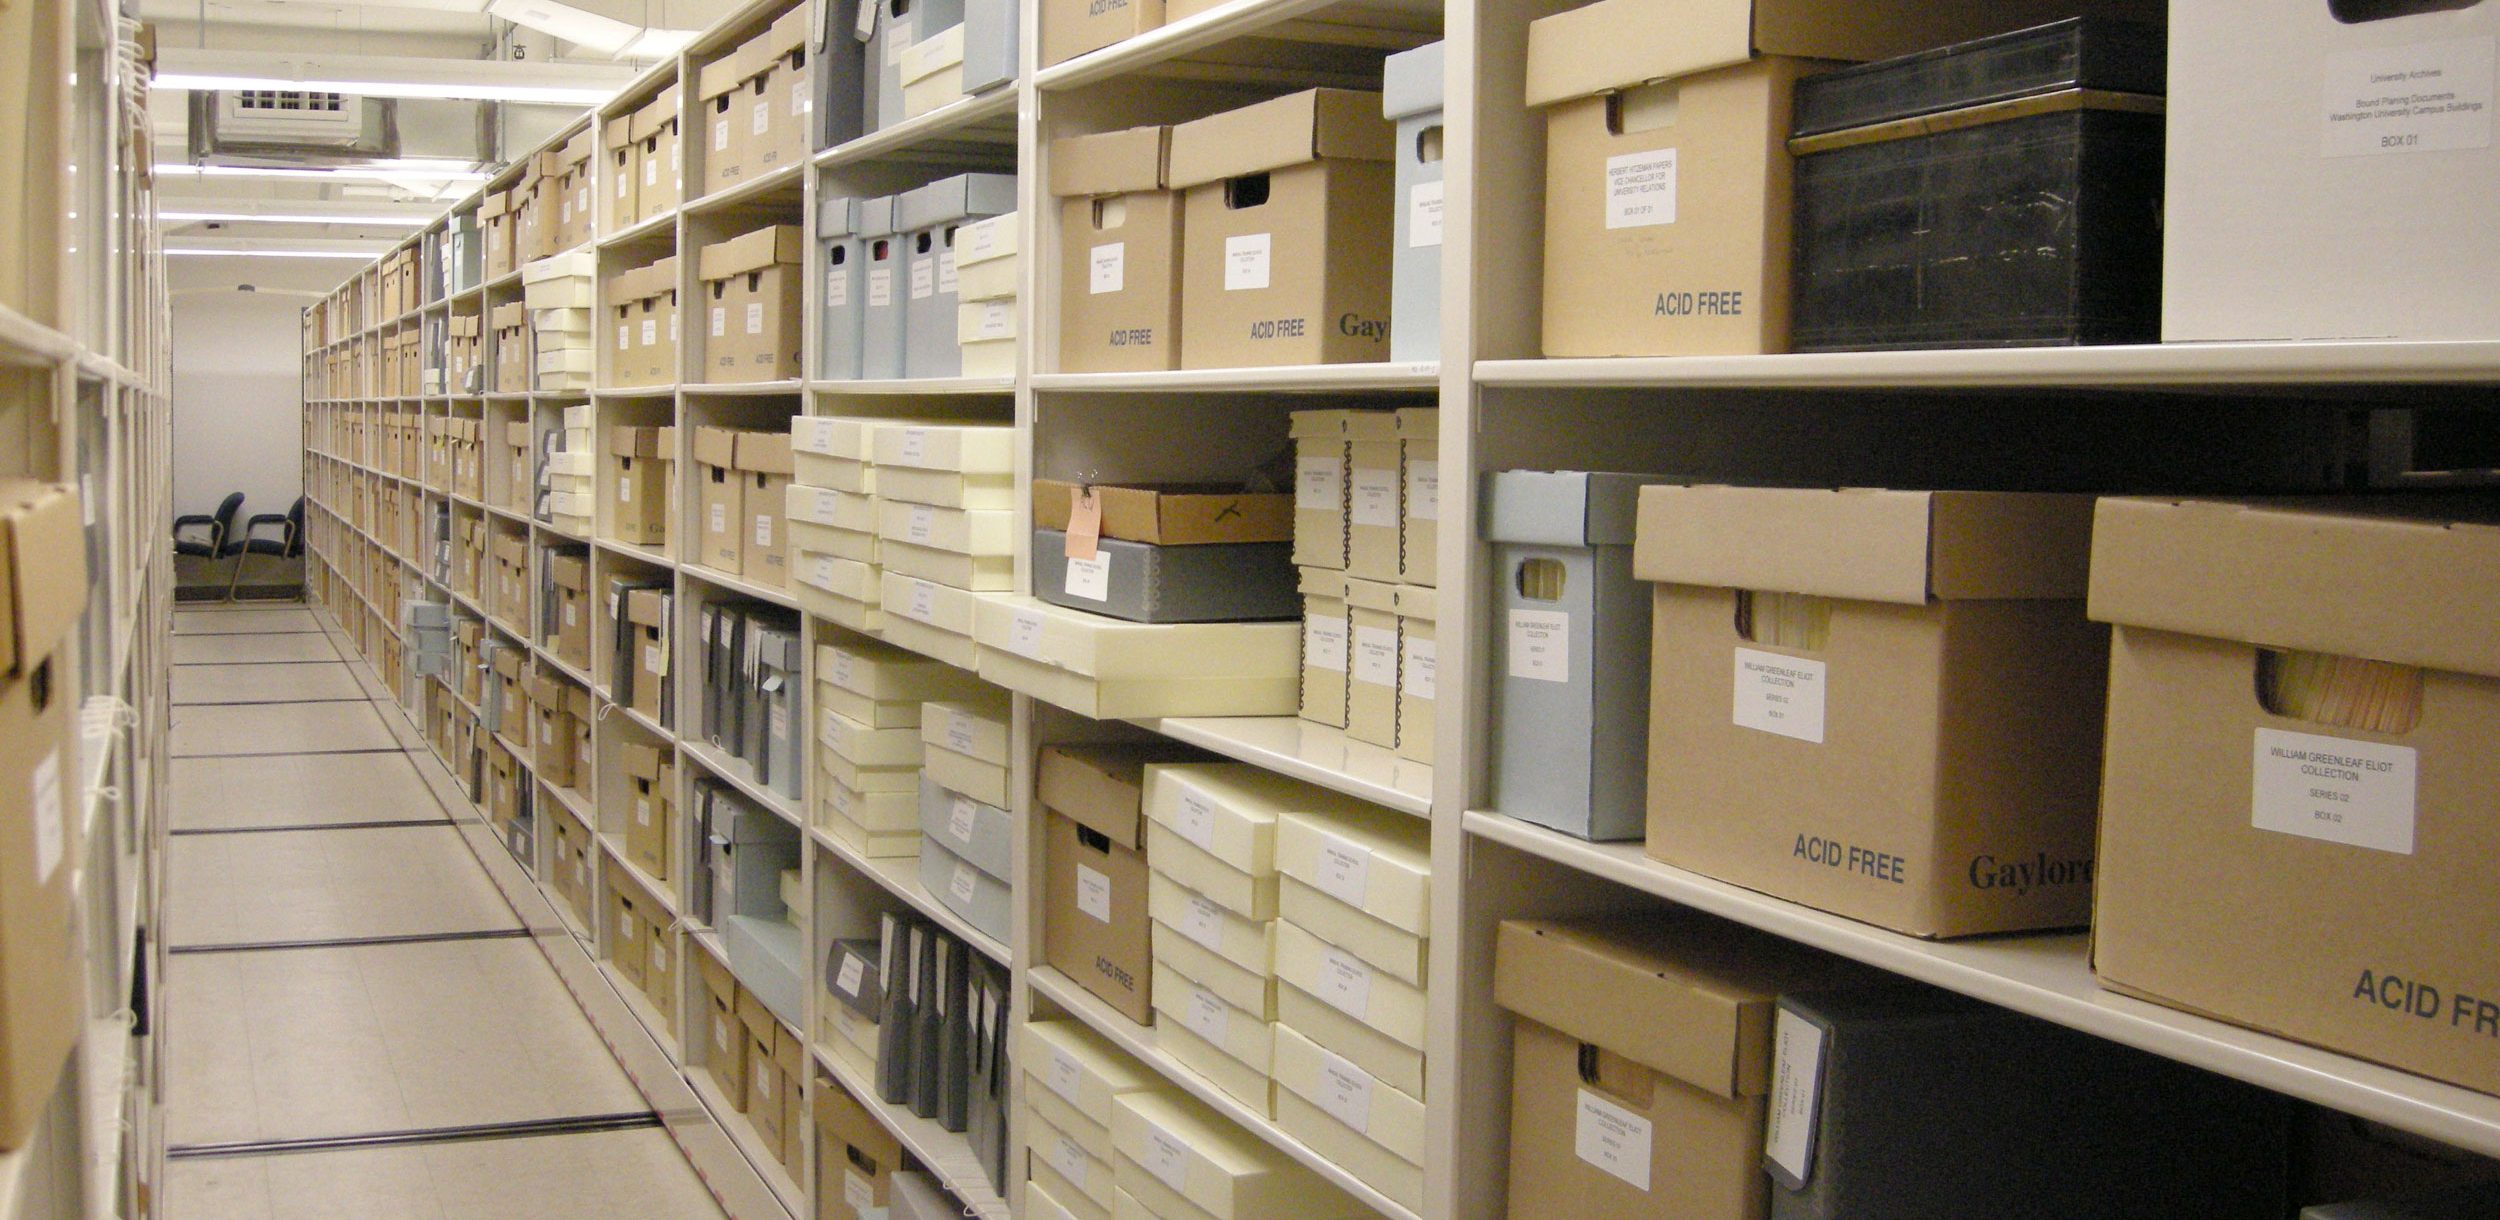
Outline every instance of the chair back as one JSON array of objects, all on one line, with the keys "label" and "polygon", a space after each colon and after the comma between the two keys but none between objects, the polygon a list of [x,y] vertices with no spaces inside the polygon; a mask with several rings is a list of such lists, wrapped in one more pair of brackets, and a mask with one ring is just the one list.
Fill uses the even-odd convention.
[{"label": "chair back", "polygon": [[245,501],[244,493],[236,491],[224,498],[215,514],[215,524],[216,542],[221,545],[233,536],[235,521]]},{"label": "chair back", "polygon": [[283,558],[297,558],[302,555],[304,547],[304,521],[305,499],[300,495],[293,503],[287,515],[287,533],[283,550]]}]

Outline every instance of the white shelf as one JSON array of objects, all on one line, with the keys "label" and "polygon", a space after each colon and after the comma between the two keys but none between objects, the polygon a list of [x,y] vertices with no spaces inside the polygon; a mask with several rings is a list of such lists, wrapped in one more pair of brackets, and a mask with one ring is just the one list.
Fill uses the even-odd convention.
[{"label": "white shelf", "polygon": [[2500,1098],[2106,991],[2092,978],[2087,935],[2075,933],[1937,942],[1906,936],[1650,861],[1639,844],[1595,844],[1496,814],[1470,811],[1463,820],[1467,832],[1638,890],[1899,974],[2201,1068],[2489,1155],[2500,1155]]},{"label": "white shelf", "polygon": [[703,216],[746,206],[761,208],[781,206],[798,207],[803,186],[803,163],[793,163],[727,188],[709,193],[683,204],[679,210],[689,217]]},{"label": "white shelf", "polygon": [[672,398],[680,388],[675,382],[666,384],[622,387],[594,387],[590,392],[594,398]]},{"label": "white shelf", "polygon": [[874,1081],[862,1078],[842,1057],[810,1038],[811,1053],[823,1071],[875,1117],[927,1169],[964,1204],[965,1214],[991,1220],[1007,1220],[1012,1214],[1007,1203],[990,1184],[965,1135],[945,1131],[939,1124],[912,1113],[908,1107],[882,1102],[874,1087]]},{"label": "white shelf", "polygon": [[783,796],[755,782],[751,767],[743,761],[724,754],[706,743],[688,738],[678,738],[682,754],[693,759],[709,772],[732,785],[748,797],[799,829],[805,829],[806,819],[794,800]]},{"label": "white shelf", "polygon": [[810,838],[843,861],[855,871],[862,873],[958,938],[1002,966],[1012,965],[1010,948],[980,930],[928,892],[918,877],[918,857],[868,857],[811,824],[807,829]]},{"label": "white shelf", "polygon": [[1162,735],[1325,788],[1420,817],[1430,817],[1432,767],[1397,757],[1393,751],[1347,738],[1342,730],[1293,717],[1146,718],[1132,722]]},{"label": "white shelf", "polygon": [[955,378],[820,380],[807,382],[807,389],[813,393],[845,395],[1011,395],[1015,389],[1014,378]]},{"label": "white shelf", "polygon": [[599,843],[606,866],[613,866],[661,903],[673,921],[682,918],[674,887],[652,875],[628,858],[623,847],[610,835],[599,830],[595,821],[585,821]]},{"label": "white shelf", "polygon": [[921,161],[976,161],[988,155],[1010,166],[1015,156],[1017,87],[1012,82],[815,153],[812,164],[824,169],[886,159]]},{"label": "white shelf", "polygon": [[679,387],[680,393],[691,396],[762,396],[798,394],[803,387],[803,383],[795,378],[759,382],[726,382],[722,383],[700,382],[682,383]]},{"label": "white shelf", "polygon": [[727,574],[697,563],[686,563],[677,565],[681,571],[706,583],[755,599],[793,610],[798,610],[797,602],[786,590],[749,582],[741,577]]},{"label": "white shelf", "polygon": [[1484,361],[1475,366],[1476,381],[1487,387],[1896,389],[2015,388],[2213,389],[2246,386],[2482,383],[2500,381],[2500,342],[2306,342],[2298,343],[2230,343],[1727,356]]},{"label": "white shelf", "polygon": [[[1286,47],[1257,55],[1195,57],[1195,53],[1238,39],[1255,37],[1310,46],[1371,47],[1383,51],[1407,49],[1436,39],[1441,21],[1441,5],[1413,0],[1236,0],[1039,71],[1035,85],[1044,92],[1079,88],[1123,76],[1164,74],[1274,84],[1342,84],[1379,88],[1376,72],[1367,83],[1357,74],[1314,72]],[[1185,66],[1168,66],[1173,61],[1188,61]]]},{"label": "white shelf", "polygon": [[1440,368],[1436,363],[1368,363],[1126,373],[1066,373],[1034,374],[1031,379],[1034,390],[1046,392],[1146,393],[1165,392],[1304,393],[1375,392],[1418,392],[1438,389]]},{"label": "white shelf", "polygon": [[1239,1126],[1321,1175],[1366,1205],[1395,1220],[1416,1220],[1418,1214],[1384,1195],[1302,1141],[1290,1134],[1160,1048],[1151,1029],[1130,1021],[1053,968],[1037,965],[1027,974],[1031,988],[1100,1033],[1131,1056],[1150,1067]]},{"label": "white shelf", "polygon": [[663,569],[672,569],[677,566],[673,558],[660,548],[626,543],[606,538],[592,538],[592,544],[599,549]]},{"label": "white shelf", "polygon": [[672,209],[600,239],[596,244],[603,249],[662,238],[674,238],[678,209]]},{"label": "white shelf", "polygon": [[766,1148],[748,1117],[730,1106],[714,1084],[707,1070],[689,1067],[683,1073],[694,1092],[736,1149],[749,1163],[779,1203],[794,1216],[808,1216],[809,1210],[792,1171],[781,1163],[773,1150]]}]

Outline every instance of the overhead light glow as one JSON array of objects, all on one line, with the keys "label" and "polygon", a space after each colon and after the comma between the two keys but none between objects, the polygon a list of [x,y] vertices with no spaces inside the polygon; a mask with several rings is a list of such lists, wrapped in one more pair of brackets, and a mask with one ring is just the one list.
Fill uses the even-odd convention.
[{"label": "overhead light glow", "polygon": [[153,88],[214,91],[265,89],[342,93],[355,96],[510,102],[587,106],[604,103],[617,91],[613,88],[592,86],[458,83],[433,81],[377,81],[294,79],[271,76],[212,75],[173,72],[154,77]]},{"label": "overhead light glow", "polygon": [[419,228],[431,221],[426,217],[363,215],[296,215],[211,211],[159,210],[160,220],[185,223],[200,222],[254,223]]},{"label": "overhead light glow", "polygon": [[216,177],[248,177],[327,180],[350,179],[393,183],[413,179],[453,182],[483,182],[492,175],[467,168],[466,162],[425,162],[402,160],[352,167],[273,167],[216,165],[160,164],[154,168],[156,173]]},{"label": "overhead light glow", "polygon": [[217,249],[167,248],[163,252],[166,256],[215,257],[265,257],[330,259],[348,261],[369,261],[389,251],[389,247],[378,247],[372,250],[361,252],[314,250],[258,249]]}]

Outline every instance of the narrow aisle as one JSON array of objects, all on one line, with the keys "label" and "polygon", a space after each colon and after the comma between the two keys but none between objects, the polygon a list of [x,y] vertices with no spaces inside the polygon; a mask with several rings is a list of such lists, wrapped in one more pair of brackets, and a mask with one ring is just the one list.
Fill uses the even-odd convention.
[{"label": "narrow aisle", "polygon": [[171,962],[159,1004],[166,1056],[167,1215],[179,1220],[467,1218],[718,1218],[720,1210],[469,848],[386,717],[308,610],[293,606],[176,610],[170,833],[164,925]]}]

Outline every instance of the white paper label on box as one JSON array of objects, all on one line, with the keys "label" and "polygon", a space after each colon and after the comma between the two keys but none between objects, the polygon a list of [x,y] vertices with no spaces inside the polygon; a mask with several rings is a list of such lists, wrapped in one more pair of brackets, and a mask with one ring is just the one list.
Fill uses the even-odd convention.
[{"label": "white paper label on box", "polygon": [[1324,834],[1319,842],[1315,863],[1316,887],[1352,907],[1362,908],[1366,902],[1368,866],[1372,852],[1362,845],[1333,834]]},{"label": "white paper label on box", "polygon": [[1124,288],[1125,242],[1114,242],[1092,247],[1090,253],[1090,293],[1096,295],[1121,292]]},{"label": "white paper label on box", "polygon": [[1080,862],[1076,867],[1075,890],[1075,904],[1080,912],[1107,925],[1112,919],[1112,885],[1108,875]]},{"label": "white paper label on box", "polygon": [[709,333],[710,337],[717,338],[726,337],[727,317],[726,308],[716,306],[709,311],[710,327]]},{"label": "white paper label on box", "polygon": [[1399,525],[1399,499],[1398,472],[1394,470],[1357,466],[1352,469],[1350,515],[1353,525],[1395,528]]},{"label": "white paper label on box", "polygon": [[1445,183],[1441,181],[1416,184],[1411,188],[1409,202],[1409,230],[1408,247],[1413,248],[1437,247],[1443,244],[1443,203],[1445,195]]},{"label": "white paper label on box", "polygon": [[833,267],[828,270],[825,304],[828,308],[845,308],[848,303],[848,276],[842,267]]},{"label": "white paper label on box", "polygon": [[1210,900],[1194,893],[1188,895],[1178,930],[1195,942],[1212,951],[1221,952],[1222,908]]},{"label": "white paper label on box", "polygon": [[578,605],[569,602],[563,606],[563,620],[566,627],[577,626],[579,621],[578,616]]},{"label": "white paper label on box", "polygon": [[1318,998],[1360,1021],[1368,1021],[1368,1001],[1372,972],[1367,963],[1333,946],[1322,946]]},{"label": "white paper label on box", "polygon": [[1803,1181],[1812,1165],[1813,1138],[1818,1116],[1819,1088],[1825,1033],[1824,1028],[1783,1008],[1776,1017],[1774,1045],[1774,1066],[1765,1144],[1766,1157],[1797,1180]]},{"label": "white paper label on box", "polygon": [[864,1218],[869,1213],[880,1210],[875,1208],[873,1183],[855,1170],[844,1166],[843,1196],[846,1206]]},{"label": "white paper label on box", "polygon": [[1082,1107],[1082,1077],[1075,1059],[1065,1052],[1054,1048],[1050,1053],[1044,1079],[1049,1088],[1068,1102]]},{"label": "white paper label on box", "polygon": [[892,305],[892,283],[893,275],[891,267],[879,267],[868,272],[867,304],[868,308],[884,308]]},{"label": "white paper label on box", "polygon": [[616,196],[619,200],[626,198],[629,191],[631,180],[629,175],[619,175],[616,179]]},{"label": "white paper label on box", "polygon": [[1008,636],[1008,648],[1019,655],[1032,659],[1040,659],[1044,623],[1040,614],[1028,611],[1018,611],[1012,616]]},{"label": "white paper label on box", "polygon": [[2255,730],[2251,807],[2254,828],[2409,856],[2413,852],[2416,815],[2417,752],[2410,747],[2261,728]]},{"label": "white paper label on box", "polygon": [[906,533],[909,542],[926,545],[930,539],[934,522],[934,512],[929,506],[919,505],[912,505],[908,512]]},{"label": "white paper label on box", "polygon": [[727,119],[723,118],[712,124],[713,130],[713,141],[712,146],[714,151],[725,151],[728,145],[730,133],[730,127]]},{"label": "white paper label on box", "polygon": [[974,755],[975,737],[978,725],[974,717],[959,710],[949,710],[943,734],[947,748],[959,754]]},{"label": "white paper label on box", "polygon": [[966,338],[971,342],[992,341],[1012,338],[1014,331],[1013,301],[984,301],[972,334]]},{"label": "white paper label on box", "polygon": [[1434,639],[1408,636],[1403,643],[1404,664],[1401,674],[1401,689],[1408,697],[1429,702],[1436,698],[1436,643]]},{"label": "white paper label on box", "polygon": [[1317,1083],[1319,1095],[1317,1101],[1323,1110],[1357,1132],[1367,1135],[1372,1092],[1372,1079],[1368,1073],[1335,1053],[1322,1049]]},{"label": "white paper label on box", "polygon": [[[1405,493],[1407,516],[1416,520],[1438,520],[1438,468],[1436,459],[1411,460],[1405,463],[1406,484]],[[1431,539],[1423,540],[1424,545],[1431,545]]]},{"label": "white paper label on box", "polygon": [[936,282],[934,260],[925,258],[912,260],[910,267],[910,299],[919,300],[931,298],[936,290]]},{"label": "white paper label on box", "polygon": [[2484,149],[2491,145],[2493,123],[2495,38],[2482,36],[2398,46],[2361,48],[2329,54],[2325,60],[2322,155],[2329,158],[2404,153]]},{"label": "white paper label on box", "polygon": [[1067,559],[1065,565],[1064,592],[1069,596],[1100,602],[1107,602],[1111,561],[1111,551],[1100,551],[1091,559]]},{"label": "white paper label on box", "polygon": [[1339,511],[1344,508],[1345,478],[1343,459],[1340,454],[1309,455],[1298,455],[1296,466],[1296,506],[1298,510],[1329,512]]},{"label": "white paper label on box", "polygon": [[763,332],[764,310],[761,303],[747,303],[745,315],[745,333],[751,335],[759,335]]},{"label": "white paper label on box", "polygon": [[666,941],[657,938],[661,930],[655,929],[653,938],[649,943],[649,952],[647,958],[647,966],[652,972],[665,973],[670,967],[670,954]]},{"label": "white paper label on box", "polygon": [[621,323],[618,328],[618,335],[616,345],[617,350],[622,351],[629,350],[632,346],[632,329],[630,323]]},{"label": "white paper label on box", "polygon": [[[632,503],[632,480],[620,478],[617,483],[617,499],[619,503]],[[611,598],[611,616],[616,612]]]},{"label": "white paper label on box", "polygon": [[36,873],[39,885],[49,884],[65,856],[67,839],[64,806],[61,790],[60,755],[57,747],[47,752],[31,773],[31,805],[34,816]]},{"label": "white paper label on box", "polygon": [[1055,1132],[1045,1155],[1048,1164],[1081,1191],[1092,1191],[1087,1181],[1088,1157],[1083,1148],[1065,1133]]},{"label": "white paper label on box", "polygon": [[754,522],[753,537],[754,546],[762,547],[773,546],[774,518],[767,516],[758,516]]},{"label": "white paper label on box", "polygon": [[808,583],[830,591],[833,587],[836,573],[835,556],[821,555],[814,556],[808,571],[804,576]]},{"label": "white paper label on box", "polygon": [[1577,1091],[1578,1100],[1574,1148],[1578,1158],[1644,1192],[1649,1190],[1652,1147],[1652,1122],[1583,1088]]},{"label": "white paper label on box", "polygon": [[717,503],[709,506],[709,532],[716,533],[727,533],[726,505]]},{"label": "white paper label on box", "polygon": [[842,993],[856,999],[860,994],[860,988],[864,980],[864,957],[853,955],[847,956],[837,976],[837,986]]},{"label": "white paper label on box", "polygon": [[1226,291],[1261,290],[1270,287],[1272,234],[1258,233],[1226,238],[1224,250],[1224,287]]},{"label": "white paper label on box", "polygon": [[1188,1152],[1184,1140],[1150,1124],[1145,1131],[1143,1167],[1169,1188],[1186,1196]]},{"label": "white paper label on box", "polygon": [[1735,648],[1733,666],[1733,724],[1816,744],[1823,743],[1827,663],[1745,648]]},{"label": "white paper label on box", "polygon": [[637,797],[634,802],[634,818],[637,825],[647,827],[651,824],[652,816],[652,805],[650,799],[643,797]]},{"label": "white paper label on box", "polygon": [[1341,617],[1306,615],[1304,638],[1306,667],[1337,673],[1347,672],[1347,620]]},{"label": "white paper label on box", "polygon": [[941,248],[937,255],[936,264],[937,292],[942,295],[954,295],[958,292],[957,261],[955,252],[950,248]]},{"label": "white paper label on box", "polygon": [[645,185],[656,185],[658,166],[657,160],[644,162],[643,168],[644,172],[643,176]]},{"label": "white paper label on box", "polygon": [[1225,1045],[1229,1022],[1229,1005],[1207,989],[1193,985],[1184,1006],[1183,1023],[1191,1031],[1211,1044],[1221,1047]]},{"label": "white paper label on box", "polygon": [[770,708],[767,720],[769,737],[777,739],[787,739],[789,735],[789,722],[790,710],[787,702],[775,702]]},{"label": "white paper label on box", "polygon": [[832,679],[837,685],[851,689],[855,680],[856,659],[854,654],[847,652],[835,652],[832,671]]},{"label": "white paper label on box", "polygon": [[910,587],[906,610],[909,617],[933,625],[935,587],[924,581],[914,581]]},{"label": "white paper label on box", "polygon": [[916,40],[916,18],[898,18],[888,24],[885,60],[888,66],[900,67],[910,45]]},{"label": "white paper label on box", "polygon": [[948,824],[948,833],[957,843],[967,846],[971,843],[976,822],[975,803],[970,798],[958,795],[952,799]]},{"label": "white paper label on box", "polygon": [[1393,688],[1397,685],[1398,634],[1392,629],[1364,626],[1353,630],[1353,661],[1352,676],[1356,681]]},{"label": "white paper label on box", "polygon": [[1676,218],[1677,154],[1674,148],[1608,158],[1606,165],[1605,226],[1608,230],[1672,224]]},{"label": "white paper label on box", "polygon": [[958,903],[968,904],[972,899],[976,886],[975,870],[967,864],[957,863],[949,880],[949,892]]},{"label": "white paper label on box", "polygon": [[771,110],[768,101],[755,101],[751,108],[751,134],[764,135],[770,131]]},{"label": "white paper label on box", "polygon": [[642,669],[646,672],[655,674],[662,671],[662,650],[658,644],[646,644],[644,648]]},{"label": "white paper label on box", "polygon": [[656,319],[646,319],[641,322],[641,344],[646,347],[656,345],[657,339],[657,326]]},{"label": "white paper label on box", "polygon": [[1215,806],[1207,797],[1197,792],[1184,789],[1181,795],[1174,830],[1185,839],[1203,850],[1213,852]]},{"label": "white paper label on box", "polygon": [[1566,612],[1514,610],[1509,613],[1508,652],[1509,677],[1560,683],[1568,682],[1570,674],[1570,616]]}]

